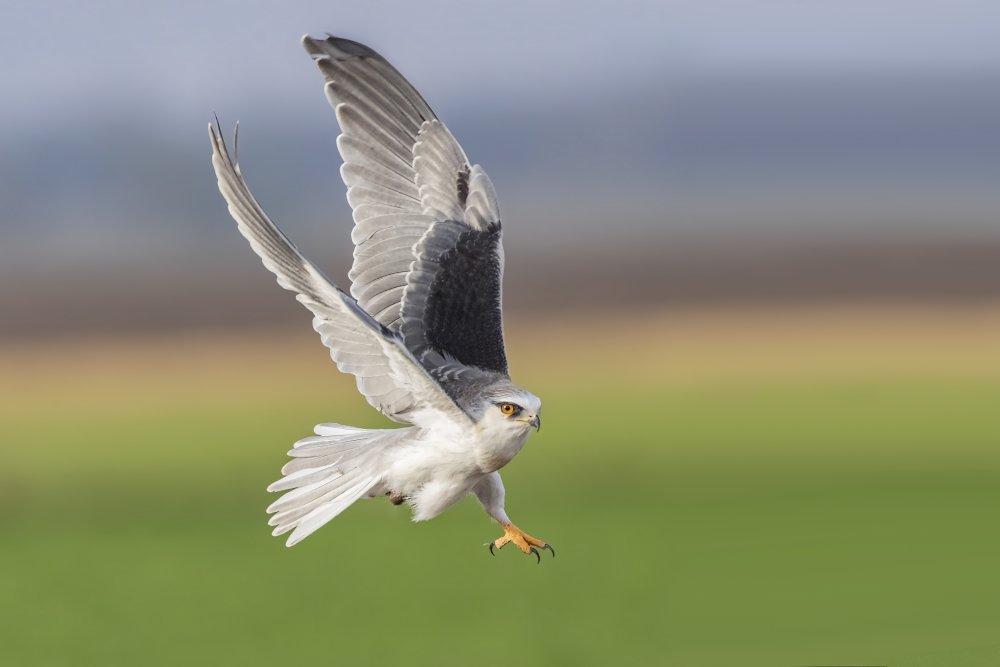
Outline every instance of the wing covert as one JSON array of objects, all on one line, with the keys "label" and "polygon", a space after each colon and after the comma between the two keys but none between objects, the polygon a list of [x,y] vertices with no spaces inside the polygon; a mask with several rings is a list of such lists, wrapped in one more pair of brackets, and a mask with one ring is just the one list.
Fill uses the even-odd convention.
[{"label": "wing covert", "polygon": [[501,318],[501,286],[503,267],[499,211],[493,185],[480,166],[470,164],[462,148],[414,87],[391,64],[367,46],[332,36],[319,40],[306,35],[302,42],[326,79],[326,92],[343,131],[336,142],[345,164],[341,170],[355,222],[352,238],[355,245],[351,292],[360,306],[382,325],[402,335],[405,344],[417,359],[432,358],[424,354],[429,348],[467,364],[507,374]]}]

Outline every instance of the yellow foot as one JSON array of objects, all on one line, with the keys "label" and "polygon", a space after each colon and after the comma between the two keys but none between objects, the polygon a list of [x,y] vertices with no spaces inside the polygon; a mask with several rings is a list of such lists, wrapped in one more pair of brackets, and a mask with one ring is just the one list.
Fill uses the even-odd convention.
[{"label": "yellow foot", "polygon": [[540,564],[540,554],[536,547],[549,550],[555,558],[555,552],[553,547],[547,543],[531,536],[525,533],[513,524],[503,524],[504,531],[504,535],[492,542],[488,543],[489,550],[492,555],[495,555],[494,548],[501,549],[508,543],[513,543],[525,554],[534,553]]}]

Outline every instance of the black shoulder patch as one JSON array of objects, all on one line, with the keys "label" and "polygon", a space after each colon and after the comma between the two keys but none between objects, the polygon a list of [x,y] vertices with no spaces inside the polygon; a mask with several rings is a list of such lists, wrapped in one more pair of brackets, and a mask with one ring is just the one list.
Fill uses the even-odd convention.
[{"label": "black shoulder patch", "polygon": [[440,361],[440,355],[427,355],[432,351],[451,357],[461,364],[507,375],[507,367],[502,328],[501,293],[502,271],[501,226],[498,221],[483,229],[473,229],[463,222],[448,220],[434,223],[415,248],[417,258],[410,271],[402,300],[400,333],[406,346],[416,358],[435,365]]},{"label": "black shoulder patch", "polygon": [[453,246],[441,253],[436,262],[437,266],[424,303],[422,318],[424,342],[430,347],[453,357],[461,363],[506,374],[507,368],[502,329],[501,294],[502,269],[500,263],[501,224],[497,223],[482,231],[466,228],[459,234]]}]

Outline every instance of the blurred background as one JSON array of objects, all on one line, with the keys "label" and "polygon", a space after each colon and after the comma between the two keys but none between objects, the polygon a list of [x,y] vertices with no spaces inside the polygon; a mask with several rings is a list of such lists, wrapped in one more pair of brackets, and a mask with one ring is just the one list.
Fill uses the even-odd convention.
[{"label": "blurred background", "polygon": [[[1000,40],[1000,6],[986,1],[804,1],[408,3],[12,2],[0,19],[0,202],[0,641],[4,664],[359,663],[432,664],[999,664],[1000,542],[995,527],[1000,495]],[[299,37],[326,31],[365,42],[384,54],[417,86],[498,188],[505,226],[507,338],[514,379],[544,398],[546,427],[505,471],[509,513],[527,530],[554,543],[560,556],[539,565],[507,549],[492,560],[481,545],[500,534],[471,499],[426,525],[382,501],[362,502],[292,551],[269,535],[263,512],[288,447],[319,422],[383,425],[329,360],[298,303],[277,287],[240,238],[215,185],[206,128],[217,112],[227,133],[239,119],[242,171],[266,211],[332,277],[346,287],[351,219],[340,177],[336,122]]]}]

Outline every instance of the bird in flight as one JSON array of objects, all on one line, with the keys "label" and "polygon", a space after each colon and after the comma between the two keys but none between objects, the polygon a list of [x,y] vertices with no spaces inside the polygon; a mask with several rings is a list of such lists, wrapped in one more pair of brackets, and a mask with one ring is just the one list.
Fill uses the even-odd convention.
[{"label": "bird in flight", "polygon": [[361,498],[388,496],[393,504],[409,503],[415,521],[430,520],[471,492],[503,530],[503,536],[487,544],[491,553],[509,543],[541,560],[539,549],[555,549],[513,525],[504,508],[505,493],[499,472],[523,447],[531,431],[540,429],[540,398],[510,381],[502,328],[501,287],[504,260],[501,221],[494,187],[482,167],[470,164],[462,148],[418,92],[390,63],[366,45],[329,35],[322,39],[305,36],[301,41],[326,80],[325,91],[342,129],[336,143],[344,163],[341,170],[354,220],[350,295],[342,291],[300,252],[262,210],[248,188],[217,124],[209,127],[217,184],[239,229],[266,268],[313,314],[313,325],[340,371],[355,375],[358,390],[375,409],[406,428],[365,429],[335,424],[317,424],[314,436],[295,442],[281,479],[267,488],[284,494],[268,508],[275,536],[291,532],[286,545],[294,546]]}]

